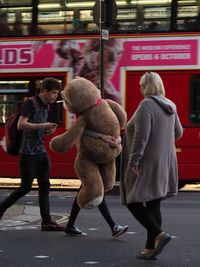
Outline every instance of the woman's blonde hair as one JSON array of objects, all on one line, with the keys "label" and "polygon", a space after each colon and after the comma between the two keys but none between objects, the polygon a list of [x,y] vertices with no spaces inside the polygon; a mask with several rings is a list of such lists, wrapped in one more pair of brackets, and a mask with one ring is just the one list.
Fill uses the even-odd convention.
[{"label": "woman's blonde hair", "polygon": [[144,95],[144,96],[160,94],[164,96],[165,96],[165,90],[162,79],[161,78],[159,74],[154,72],[146,72],[141,78],[139,83],[141,87],[142,92]]}]

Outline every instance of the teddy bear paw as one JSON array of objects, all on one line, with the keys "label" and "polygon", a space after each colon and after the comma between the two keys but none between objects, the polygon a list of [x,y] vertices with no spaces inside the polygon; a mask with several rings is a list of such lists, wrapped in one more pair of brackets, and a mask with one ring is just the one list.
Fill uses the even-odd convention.
[{"label": "teddy bear paw", "polygon": [[103,199],[103,197],[101,196],[98,197],[90,201],[86,204],[85,204],[83,208],[88,209],[94,208],[100,205]]}]

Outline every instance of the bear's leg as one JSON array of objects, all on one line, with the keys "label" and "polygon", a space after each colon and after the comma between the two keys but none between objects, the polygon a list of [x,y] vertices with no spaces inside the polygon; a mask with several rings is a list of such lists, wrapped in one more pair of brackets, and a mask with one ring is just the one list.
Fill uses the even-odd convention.
[{"label": "bear's leg", "polygon": [[104,194],[104,188],[101,175],[100,176],[99,168],[97,164],[90,160],[85,156],[81,154],[79,154],[75,162],[75,169],[78,176],[81,181],[82,186],[81,187],[77,197],[77,201],[80,208],[92,208],[96,207],[102,202]]},{"label": "bear's leg", "polygon": [[100,170],[101,176],[103,181],[104,187],[105,192],[106,192],[110,191],[113,187],[115,182],[116,175],[116,171],[115,160],[113,160],[109,162],[104,164],[101,164],[99,168]]}]

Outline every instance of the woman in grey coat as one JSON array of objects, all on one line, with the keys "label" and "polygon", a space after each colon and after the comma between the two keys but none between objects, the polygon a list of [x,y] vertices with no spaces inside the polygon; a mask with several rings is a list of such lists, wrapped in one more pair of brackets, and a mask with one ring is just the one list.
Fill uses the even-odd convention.
[{"label": "woman in grey coat", "polygon": [[175,141],[182,136],[183,130],[177,114],[176,107],[174,103],[165,97],[165,91],[161,77],[157,73],[151,72],[147,72],[141,77],[140,82],[141,92],[145,98],[140,103],[137,109],[127,124],[124,137],[121,161],[121,172],[120,187],[122,203],[126,205],[135,218],[147,229],[147,239],[145,249],[138,254],[138,258],[145,259],[156,259],[156,256],[161,253],[162,249],[170,240],[171,236],[163,231],[161,227],[162,218],[160,208],[160,201],[170,196],[176,195],[178,191],[178,172]]}]

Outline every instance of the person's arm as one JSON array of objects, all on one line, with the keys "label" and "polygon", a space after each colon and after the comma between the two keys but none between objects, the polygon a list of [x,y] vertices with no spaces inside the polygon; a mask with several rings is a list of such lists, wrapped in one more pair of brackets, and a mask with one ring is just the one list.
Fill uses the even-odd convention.
[{"label": "person's arm", "polygon": [[182,137],[183,133],[183,129],[178,115],[176,112],[175,117],[175,139],[177,140]]},{"label": "person's arm", "polygon": [[30,118],[31,118],[34,107],[34,104],[32,100],[31,99],[27,99],[23,104],[20,111],[21,115],[19,119],[18,124],[17,126],[18,130],[38,130],[43,129],[48,133],[53,133],[56,129],[57,125],[54,123],[47,122],[41,123],[35,123],[30,122]]},{"label": "person's arm", "polygon": [[84,135],[89,136],[96,139],[99,139],[109,144],[111,148],[112,147],[114,148],[118,147],[121,142],[121,138],[120,136],[117,138],[112,137],[114,136],[102,134],[97,132],[86,129],[85,129],[83,133]]},{"label": "person's arm", "polygon": [[18,124],[17,126],[18,130],[35,130],[44,129],[48,131],[48,132],[51,131],[49,132],[55,131],[55,130],[57,126],[57,124],[48,122],[42,123],[33,123],[29,122],[29,118],[21,115],[19,119]]}]

